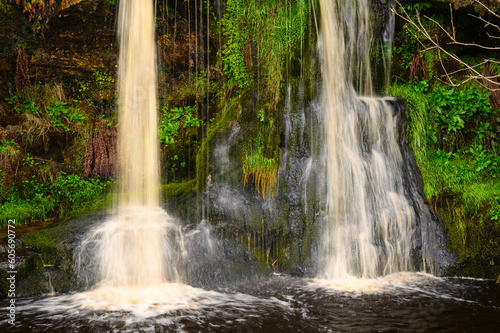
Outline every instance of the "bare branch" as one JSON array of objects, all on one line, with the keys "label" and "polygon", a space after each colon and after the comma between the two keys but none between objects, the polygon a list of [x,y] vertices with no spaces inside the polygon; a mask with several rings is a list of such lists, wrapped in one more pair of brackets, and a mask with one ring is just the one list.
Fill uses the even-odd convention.
[{"label": "bare branch", "polygon": [[496,27],[500,32],[500,27],[498,25],[494,24],[491,22],[479,16],[474,15],[470,13],[469,12],[469,16],[473,17],[482,21],[485,22],[485,27],[490,26]]},{"label": "bare branch", "polygon": [[493,38],[500,39],[500,36],[493,36],[488,33],[486,34],[491,38]]},{"label": "bare branch", "polygon": [[[437,36],[432,37],[423,24],[418,9],[415,10],[416,20],[412,19],[408,13],[398,0],[395,0],[402,12],[402,14],[397,11],[393,8],[392,11],[415,29],[417,33],[409,29],[408,32],[411,33],[423,48],[422,53],[431,50],[437,50],[440,63],[445,74],[441,75],[444,79],[436,77],[437,80],[451,86],[459,86],[471,80],[477,80],[478,83],[490,91],[500,91],[500,75],[494,76],[487,76],[480,74],[476,68],[489,62],[496,63],[500,62],[491,60],[485,60],[480,64],[474,65],[470,65],[454,54],[448,51],[440,45]],[[465,46],[473,46],[491,50],[498,50],[500,47],[489,47],[480,45],[473,43],[466,43],[458,42],[455,37],[455,29],[453,21],[453,13],[450,5],[451,20],[453,33],[452,36],[440,23],[429,17],[425,16],[423,17],[437,25],[451,41],[447,44],[453,44]],[[448,72],[442,58],[442,53],[465,67],[461,69],[448,74]],[[458,83],[453,82],[451,75],[467,70],[470,73],[467,78]],[[424,37],[431,45],[426,45],[421,41],[419,37]],[[487,22],[494,26],[495,25],[483,19],[483,21]],[[482,5],[484,5],[478,1]]]},{"label": "bare branch", "polygon": [[[454,36],[453,36],[449,34],[447,30],[442,27],[443,26],[433,19],[429,17],[424,15],[425,18],[434,23],[441,28],[441,29],[450,39],[452,41],[447,44],[452,44],[466,46],[472,46],[481,48],[489,50],[500,50],[500,47],[491,47],[478,44],[474,43],[466,43],[457,41]],[[453,33],[455,36],[455,28],[452,20],[452,25]]]},{"label": "bare branch", "polygon": [[494,12],[487,6],[480,1],[478,0],[474,0],[478,3],[484,8],[492,15],[497,17],[500,18],[500,15]]}]

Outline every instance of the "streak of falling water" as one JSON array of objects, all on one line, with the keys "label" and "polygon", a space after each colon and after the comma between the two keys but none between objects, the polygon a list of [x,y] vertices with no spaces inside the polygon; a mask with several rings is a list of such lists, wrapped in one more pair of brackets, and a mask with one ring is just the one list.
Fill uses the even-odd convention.
[{"label": "streak of falling water", "polygon": [[153,1],[144,3],[139,0],[128,0],[120,2],[118,30],[120,45],[118,83],[119,97],[119,154],[120,158],[119,171],[121,182],[121,192],[128,195],[121,198],[120,206],[130,206],[142,205],[150,208],[157,207],[159,203],[158,141],[156,132],[157,126],[156,93],[156,75]]},{"label": "streak of falling water", "polygon": [[389,18],[383,33],[382,40],[384,44],[383,60],[384,70],[384,87],[388,87],[390,83],[391,64],[392,52],[392,47],[394,36],[395,20],[394,1],[390,1],[388,5],[389,14]]},{"label": "streak of falling water", "polygon": [[[323,104],[325,121],[323,163],[325,167],[328,187],[327,194],[327,219],[320,252],[320,278],[341,279],[349,276],[374,277],[402,271],[412,271],[420,268],[413,267],[411,255],[417,231],[416,212],[406,198],[403,177],[404,162],[397,140],[398,117],[385,99],[372,98],[372,85],[369,55],[371,40],[369,21],[369,5],[367,0],[346,1],[338,0],[320,0],[321,12],[321,35],[319,39],[319,48],[323,58]],[[358,97],[354,85],[360,93],[369,97]]]},{"label": "streak of falling water", "polygon": [[167,281],[178,280],[176,264],[182,251],[182,235],[179,227],[159,206],[160,202],[159,151],[157,136],[156,69],[154,30],[155,15],[152,1],[132,0],[121,0],[119,8],[118,32],[120,44],[118,83],[119,99],[119,117],[118,140],[120,192],[115,214],[99,227],[88,234],[82,245],[83,250],[87,247],[95,251],[96,260],[99,264],[99,276],[101,291],[95,291],[94,295],[106,295],[105,300],[114,303],[114,293],[121,302],[127,299],[122,289],[158,286]]}]

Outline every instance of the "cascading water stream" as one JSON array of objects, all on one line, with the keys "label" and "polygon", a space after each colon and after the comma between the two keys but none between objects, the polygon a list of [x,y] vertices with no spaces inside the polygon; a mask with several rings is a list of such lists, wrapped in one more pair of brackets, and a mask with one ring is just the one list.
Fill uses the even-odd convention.
[{"label": "cascading water stream", "polygon": [[118,83],[119,98],[118,109],[119,120],[118,137],[119,171],[119,195],[115,214],[101,226],[89,233],[82,243],[82,252],[87,248],[95,253],[93,258],[99,265],[98,279],[99,286],[90,298],[96,298],[110,303],[135,302],[141,299],[154,298],[163,293],[167,281],[179,281],[177,265],[183,253],[182,234],[178,225],[160,207],[159,149],[157,135],[156,72],[154,29],[155,15],[152,1],[132,0],[122,0],[119,6],[118,34],[120,43]]},{"label": "cascading water stream", "polygon": [[[321,0],[321,35],[319,39],[319,47],[323,65],[323,82],[324,136],[323,161],[327,183],[327,220],[320,250],[320,277],[327,279],[342,279],[352,276],[372,278],[397,272],[423,270],[432,266],[431,260],[427,257],[425,248],[430,245],[423,229],[418,227],[417,212],[407,197],[403,178],[404,162],[398,141],[398,123],[401,119],[391,106],[388,100],[373,97],[369,54],[371,43],[369,20],[369,5],[367,0],[346,1],[340,0]],[[415,265],[413,258],[417,238],[422,239],[421,264]]]}]

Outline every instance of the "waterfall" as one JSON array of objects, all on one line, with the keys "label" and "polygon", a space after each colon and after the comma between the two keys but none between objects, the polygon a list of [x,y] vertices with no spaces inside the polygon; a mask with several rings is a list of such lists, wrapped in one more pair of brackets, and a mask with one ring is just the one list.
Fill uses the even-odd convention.
[{"label": "waterfall", "polygon": [[[433,265],[427,254],[427,247],[432,245],[424,227],[420,225],[419,217],[425,215],[418,211],[417,204],[410,201],[404,178],[405,162],[398,140],[400,116],[393,108],[389,99],[373,98],[370,62],[370,48],[372,41],[370,30],[370,7],[367,0],[320,0],[321,14],[321,33],[318,46],[322,59],[323,72],[322,99],[324,123],[322,162],[327,180],[326,221],[320,248],[320,277],[328,279],[341,279],[349,276],[374,277],[404,271],[424,270]],[[422,261],[416,264],[414,258],[416,248]],[[415,244],[421,240],[423,244],[419,250]]]},{"label": "waterfall", "polygon": [[[118,33],[120,45],[118,83],[119,100],[118,105],[118,123],[119,189],[116,213],[101,226],[91,232],[82,243],[84,249],[91,244],[95,247],[95,259],[99,265],[99,274],[100,286],[107,287],[139,288],[159,285],[165,282],[180,279],[176,266],[182,249],[182,235],[179,227],[160,206],[159,148],[157,134],[156,77],[155,42],[154,37],[155,27],[154,1],[122,0],[119,7]],[[123,295],[118,296],[123,300]]]}]

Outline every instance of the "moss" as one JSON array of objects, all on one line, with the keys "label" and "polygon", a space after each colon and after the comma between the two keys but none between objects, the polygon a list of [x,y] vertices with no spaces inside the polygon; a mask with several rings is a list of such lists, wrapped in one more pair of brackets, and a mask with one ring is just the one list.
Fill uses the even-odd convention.
[{"label": "moss", "polygon": [[496,279],[500,271],[500,227],[499,223],[491,219],[491,212],[496,204],[494,198],[500,196],[500,185],[493,181],[489,183],[477,183],[464,187],[463,193],[443,197],[437,205],[437,210],[447,229],[447,235],[450,241],[450,249],[457,254],[457,262],[450,270],[449,274],[474,277]]},{"label": "moss", "polygon": [[421,169],[426,159],[426,151],[428,146],[429,128],[431,122],[432,114],[429,105],[429,98],[423,92],[412,85],[397,85],[395,84],[388,87],[387,93],[391,96],[402,99],[405,103],[406,109],[406,113],[408,117],[408,121],[406,133],[406,139],[413,151],[418,165]]},{"label": "moss", "polygon": [[195,190],[196,186],[196,179],[192,179],[194,180],[189,180],[184,182],[178,183],[172,183],[164,185],[162,185],[162,192],[163,196],[165,199],[169,199],[174,197],[178,197],[191,192]]},{"label": "moss", "polygon": [[229,101],[222,101],[222,111],[219,113],[215,123],[212,123],[208,130],[207,136],[203,140],[198,151],[196,158],[196,192],[201,193],[205,188],[207,179],[209,172],[209,152],[210,148],[213,144],[217,134],[222,131],[225,131],[231,122],[237,121],[242,111],[240,101],[240,96],[229,99]]},{"label": "moss", "polygon": [[73,285],[71,282],[71,278],[68,274],[67,272],[63,271],[56,270],[56,271],[50,274],[50,280],[55,292],[67,293],[73,290]]},{"label": "moss", "polygon": [[116,195],[109,193],[104,193],[96,196],[89,201],[80,202],[71,206],[69,210],[65,215],[65,219],[67,219],[91,213],[105,210],[110,207],[116,198]]},{"label": "moss", "polygon": [[9,280],[6,279],[9,278],[11,274],[8,274],[6,269],[0,268],[0,296],[7,296],[9,291]]},{"label": "moss", "polygon": [[21,243],[22,245],[34,250],[41,254],[43,258],[43,264],[53,265],[59,250],[60,246],[56,240],[49,231],[47,229],[43,230],[26,234],[21,237]]},{"label": "moss", "polygon": [[44,273],[44,264],[42,260],[38,254],[33,254],[26,260],[25,264],[21,266],[18,270],[17,277],[17,281],[16,296],[28,296],[37,294],[46,293],[49,291]]}]

